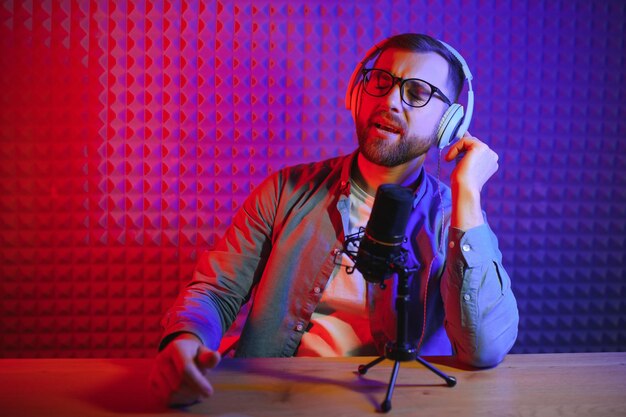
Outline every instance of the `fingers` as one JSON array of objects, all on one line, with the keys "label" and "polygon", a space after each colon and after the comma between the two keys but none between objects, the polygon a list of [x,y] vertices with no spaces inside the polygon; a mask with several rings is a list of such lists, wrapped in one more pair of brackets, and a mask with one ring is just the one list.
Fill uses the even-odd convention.
[{"label": "fingers", "polygon": [[444,158],[447,162],[451,162],[452,161],[461,153],[461,149],[463,149],[458,146],[462,143],[461,142],[460,140],[452,145],[444,157]]},{"label": "fingers", "polygon": [[183,381],[181,384],[177,384],[175,389],[167,382],[167,378],[163,376],[151,378],[151,386],[153,393],[160,403],[166,406],[174,407],[189,406],[194,404],[202,400],[203,396],[199,395],[196,390]]},{"label": "fingers", "polygon": [[150,387],[154,396],[158,399],[161,404],[167,405],[169,396],[172,389],[169,385],[165,378],[161,374],[160,368],[153,366],[149,379]]},{"label": "fingers", "polygon": [[217,351],[213,351],[203,346],[202,345],[198,351],[196,360],[197,364],[202,368],[209,369],[213,368],[218,365],[221,360],[221,354]]},{"label": "fingers", "polygon": [[151,372],[150,379],[151,385],[157,390],[159,397],[166,398],[170,394],[168,393],[175,390],[181,385],[181,380],[178,375],[178,371],[171,357],[171,352],[167,350],[158,355]]},{"label": "fingers", "polygon": [[185,362],[182,368],[179,372],[182,376],[183,382],[203,397],[208,398],[213,394],[213,388],[202,372],[193,360]]},{"label": "fingers", "polygon": [[181,379],[180,376],[172,375],[170,371],[165,371],[160,368],[155,367],[156,374],[151,377],[151,386],[153,393],[162,404],[175,407],[191,405],[200,401],[206,397],[206,395],[201,394],[196,386],[192,386],[186,378]]},{"label": "fingers", "polygon": [[482,143],[478,139],[474,137],[467,131],[460,140],[451,145],[450,148],[444,158],[446,161],[450,162],[454,160],[461,154],[467,151],[470,147],[472,143],[476,142]]},{"label": "fingers", "polygon": [[[461,140],[454,144],[446,156],[447,161],[457,159],[457,163],[451,174],[450,180],[452,185],[463,187],[473,194],[480,193],[484,185],[498,169],[498,155],[488,146],[477,138],[471,136],[468,131]],[[460,158],[456,157],[460,154],[462,154]]]},{"label": "fingers", "polygon": [[205,376],[207,370],[216,366],[221,358],[220,354],[204,347],[197,339],[183,337],[172,341],[157,357],[149,379],[153,392],[161,401],[170,405],[189,405],[213,395],[213,388]]}]

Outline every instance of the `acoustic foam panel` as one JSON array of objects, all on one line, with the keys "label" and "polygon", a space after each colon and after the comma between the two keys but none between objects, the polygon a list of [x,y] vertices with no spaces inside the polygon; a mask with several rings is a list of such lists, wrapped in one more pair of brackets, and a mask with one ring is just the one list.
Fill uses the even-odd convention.
[{"label": "acoustic foam panel", "polygon": [[[350,114],[342,107],[349,74],[371,45],[388,35],[409,31],[424,32],[445,40],[461,50],[473,71],[477,102],[471,132],[485,140],[500,154],[500,170],[483,191],[484,204],[501,245],[520,308],[520,334],[513,352],[545,352],[623,350],[625,346],[625,150],[626,118],[624,66],[625,7],[622,1],[376,1],[2,1],[0,7],[0,357],[104,356],[153,356],[160,335],[159,319],[190,276],[199,252],[211,247],[245,197],[265,176],[286,165],[325,158],[353,151],[356,142]],[[426,161],[431,172],[436,172],[436,153]],[[442,174],[445,183],[452,167],[444,163]]]}]

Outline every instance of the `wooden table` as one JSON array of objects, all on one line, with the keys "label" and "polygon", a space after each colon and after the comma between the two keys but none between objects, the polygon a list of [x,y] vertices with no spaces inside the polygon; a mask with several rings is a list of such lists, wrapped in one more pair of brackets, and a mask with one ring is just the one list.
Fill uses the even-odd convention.
[{"label": "wooden table", "polygon": [[[213,373],[211,379],[217,393],[208,401],[182,410],[164,408],[156,404],[147,391],[147,377],[153,361],[146,359],[0,359],[0,416],[62,416],[66,417],[109,416],[162,416],[200,415],[230,417],[241,416],[307,416],[326,417],[375,415],[379,403],[384,398],[393,362],[385,360],[364,376],[356,374],[358,364],[366,362],[369,358],[288,358],[282,359],[225,359]],[[458,367],[448,358],[425,358],[442,370],[458,378],[458,384],[451,389],[438,377],[416,362],[402,362],[389,416],[497,416],[608,416],[613,417],[626,416],[626,353],[587,353],[583,354],[553,354],[509,355],[501,365],[494,369],[473,371]]]}]

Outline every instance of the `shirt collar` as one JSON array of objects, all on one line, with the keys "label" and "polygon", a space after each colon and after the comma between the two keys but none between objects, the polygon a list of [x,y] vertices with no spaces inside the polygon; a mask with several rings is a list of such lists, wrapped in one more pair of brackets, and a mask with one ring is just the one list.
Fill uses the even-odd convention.
[{"label": "shirt collar", "polygon": [[348,196],[350,192],[350,178],[351,168],[354,162],[356,163],[358,153],[358,149],[351,154],[347,156],[344,160],[343,167],[342,165],[340,176],[340,192],[344,195]]},{"label": "shirt collar", "polygon": [[[352,165],[356,164],[358,153],[358,149],[357,149],[345,159],[341,169],[340,180],[340,189],[342,194],[349,195],[350,191],[350,174]],[[414,192],[413,208],[415,208],[426,192],[427,184],[425,170],[424,166],[422,165],[418,176],[416,188]]]}]

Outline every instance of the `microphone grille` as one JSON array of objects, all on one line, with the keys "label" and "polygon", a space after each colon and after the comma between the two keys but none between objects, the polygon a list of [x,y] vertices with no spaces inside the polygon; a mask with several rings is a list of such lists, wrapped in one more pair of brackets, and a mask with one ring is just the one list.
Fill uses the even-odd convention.
[{"label": "microphone grille", "polygon": [[402,242],[404,238],[408,221],[412,208],[414,195],[412,191],[408,188],[395,184],[383,184],[378,188],[370,217],[365,232],[375,240],[389,244],[396,244]]}]

